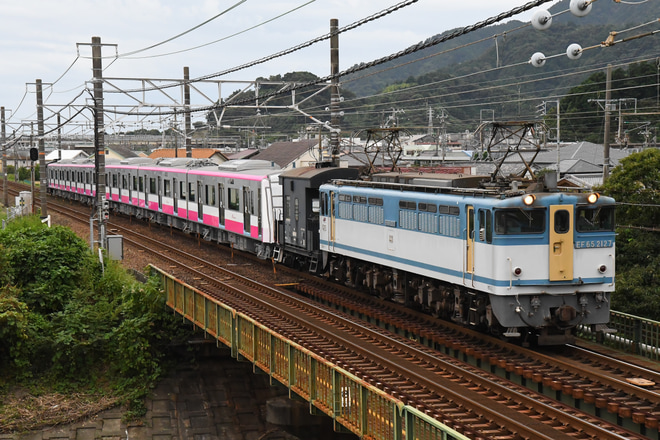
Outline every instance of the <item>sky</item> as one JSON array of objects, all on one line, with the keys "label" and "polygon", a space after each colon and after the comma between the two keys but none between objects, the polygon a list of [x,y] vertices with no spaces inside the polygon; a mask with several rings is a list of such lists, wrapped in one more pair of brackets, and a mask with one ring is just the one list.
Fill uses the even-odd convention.
[{"label": "sky", "polygon": [[[35,81],[43,81],[46,110],[66,104],[78,94],[92,77],[91,38],[100,36],[103,47],[103,78],[127,78],[115,82],[121,88],[134,88],[140,79],[181,79],[184,66],[189,67],[191,79],[209,75],[251,62],[288,49],[328,33],[331,19],[338,19],[340,28],[364,19],[400,3],[394,0],[23,0],[0,0],[0,105],[5,107],[7,120],[12,124],[36,119]],[[412,4],[339,36],[340,71],[362,62],[368,62],[399,51],[444,31],[470,25],[528,3],[523,0],[420,0]],[[294,71],[308,71],[322,77],[330,74],[330,43],[326,40],[312,46],[254,67],[217,78],[222,80],[247,81]],[[535,11],[550,8],[554,1],[513,18],[528,22]],[[115,96],[105,95],[105,106],[111,105]],[[227,86],[221,93],[235,91],[239,86]],[[198,104],[206,105],[200,94]]]}]

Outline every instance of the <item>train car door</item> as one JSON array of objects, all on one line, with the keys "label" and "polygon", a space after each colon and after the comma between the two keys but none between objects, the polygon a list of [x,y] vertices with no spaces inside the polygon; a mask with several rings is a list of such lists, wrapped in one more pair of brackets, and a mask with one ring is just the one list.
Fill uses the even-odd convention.
[{"label": "train car door", "polygon": [[573,213],[572,206],[560,205],[551,205],[550,210],[549,247],[549,281],[569,281],[573,279],[573,237],[574,233],[573,224]]},{"label": "train car door", "polygon": [[466,248],[465,269],[465,273],[469,274],[473,274],[474,268],[474,255],[475,233],[474,235],[475,226],[474,207],[471,205],[466,205]]},{"label": "train car door", "polygon": [[203,182],[202,182],[198,180],[197,182],[198,212],[198,221],[203,221],[203,206],[205,202],[206,202],[208,198],[208,194],[206,194],[206,201],[204,197],[205,193],[203,191]]},{"label": "train car door", "polygon": [[161,210],[162,212],[163,204],[162,197],[163,199],[162,190],[162,177],[158,175],[157,180],[157,186],[158,204],[159,210]]},{"label": "train car door", "polygon": [[224,226],[225,222],[225,195],[224,184],[219,182],[218,186],[218,190],[219,212],[219,224],[223,226]]},{"label": "train car door", "polygon": [[178,215],[178,181],[175,177],[172,180],[172,187],[173,195],[172,193],[173,201],[173,211],[174,215]]},{"label": "train car door", "polygon": [[244,231],[249,233],[251,228],[250,221],[251,214],[250,210],[251,202],[250,198],[251,194],[249,187],[243,186],[243,215]]}]

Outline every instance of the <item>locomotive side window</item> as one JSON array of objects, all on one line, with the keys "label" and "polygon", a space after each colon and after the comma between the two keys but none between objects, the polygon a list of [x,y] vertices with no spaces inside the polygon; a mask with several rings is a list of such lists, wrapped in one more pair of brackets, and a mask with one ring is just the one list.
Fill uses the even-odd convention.
[{"label": "locomotive side window", "polygon": [[560,234],[564,234],[570,231],[570,215],[568,211],[564,210],[559,210],[555,212],[554,225],[554,229],[556,233]]},{"label": "locomotive side window", "polygon": [[613,206],[605,206],[603,207],[578,207],[577,212],[577,216],[576,227],[579,232],[612,231],[615,229],[615,210]]},{"label": "locomotive side window", "polygon": [[487,243],[492,243],[492,215],[490,210],[479,209],[479,237],[482,242],[484,241]]},{"label": "locomotive side window", "polygon": [[497,234],[509,235],[510,234],[532,234],[543,233],[545,230],[545,209],[539,209],[525,210],[519,209],[504,209],[495,211],[495,230]]}]

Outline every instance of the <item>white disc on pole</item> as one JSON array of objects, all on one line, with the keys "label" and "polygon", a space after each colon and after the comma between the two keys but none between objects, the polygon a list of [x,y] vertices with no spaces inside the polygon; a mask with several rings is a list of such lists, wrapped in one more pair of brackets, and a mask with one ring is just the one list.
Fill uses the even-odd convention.
[{"label": "white disc on pole", "polygon": [[535,52],[532,56],[530,60],[530,64],[531,64],[535,67],[541,67],[546,63],[546,59],[544,54],[540,52]]},{"label": "white disc on pole", "polygon": [[588,0],[570,0],[569,8],[572,14],[578,17],[582,17],[588,15],[592,8],[592,2]]},{"label": "white disc on pole", "polygon": [[574,60],[578,59],[582,56],[583,52],[582,53],[582,48],[579,44],[575,43],[569,45],[566,51],[568,58]]},{"label": "white disc on pole", "polygon": [[531,23],[534,28],[538,30],[545,30],[551,27],[552,19],[552,15],[546,10],[536,11],[531,20]]}]

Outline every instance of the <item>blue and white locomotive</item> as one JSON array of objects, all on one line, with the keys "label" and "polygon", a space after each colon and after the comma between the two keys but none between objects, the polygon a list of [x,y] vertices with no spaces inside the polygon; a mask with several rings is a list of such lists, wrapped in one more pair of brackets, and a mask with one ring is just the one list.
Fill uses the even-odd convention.
[{"label": "blue and white locomotive", "polygon": [[320,248],[329,256],[328,273],[349,284],[365,286],[380,295],[403,303],[416,303],[438,316],[511,338],[534,339],[540,344],[566,343],[572,339],[572,331],[579,325],[589,325],[601,331],[608,322],[610,293],[614,290],[615,246],[614,200],[594,193],[500,191],[496,190],[422,186],[416,184],[348,181],[338,181],[321,186]]},{"label": "blue and white locomotive", "polygon": [[[255,254],[333,278],[341,283],[369,290],[380,297],[427,310],[437,316],[504,337],[543,344],[560,344],[572,341],[575,328],[582,324],[597,332],[605,329],[609,319],[609,298],[614,289],[615,251],[614,199],[596,194],[550,188],[539,182],[528,186],[518,181],[503,189],[481,185],[482,177],[392,173],[376,174],[366,181],[358,179],[358,170],[343,168],[301,168],[284,172],[271,163],[260,161],[231,161],[218,165],[184,158],[160,161],[141,159],[106,164],[106,197],[113,210],[199,234],[207,240],[227,243]],[[49,191],[56,195],[95,204],[95,179],[92,161],[62,161],[48,165]]]}]

